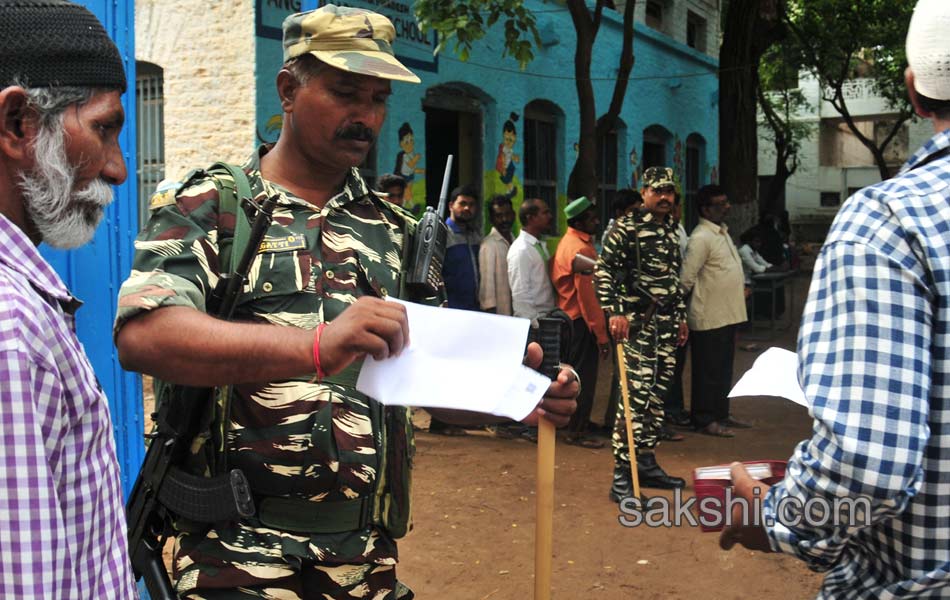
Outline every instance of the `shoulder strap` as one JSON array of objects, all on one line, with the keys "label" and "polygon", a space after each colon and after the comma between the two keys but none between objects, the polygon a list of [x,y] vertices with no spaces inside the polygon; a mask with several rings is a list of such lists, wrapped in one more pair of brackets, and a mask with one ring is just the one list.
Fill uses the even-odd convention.
[{"label": "shoulder strap", "polygon": [[230,176],[234,183],[234,188],[223,184],[219,200],[219,214],[235,214],[235,227],[233,239],[228,254],[222,262],[221,269],[230,272],[234,266],[233,262],[235,256],[240,256],[248,242],[250,234],[250,224],[242,207],[243,202],[252,198],[252,193],[247,175],[241,167],[222,162],[215,162],[208,170],[212,175],[221,174],[222,171]]},{"label": "shoulder strap", "polygon": [[925,159],[925,160],[914,166],[912,170],[916,170],[932,163],[949,155],[950,155],[950,147],[946,147],[931,155]]},{"label": "shoulder strap", "polygon": [[638,281],[641,273],[641,260],[640,251],[639,230],[636,223],[636,219],[634,215],[631,215],[630,218],[633,229],[635,245],[634,248],[636,257],[635,262],[636,273],[634,281]]}]

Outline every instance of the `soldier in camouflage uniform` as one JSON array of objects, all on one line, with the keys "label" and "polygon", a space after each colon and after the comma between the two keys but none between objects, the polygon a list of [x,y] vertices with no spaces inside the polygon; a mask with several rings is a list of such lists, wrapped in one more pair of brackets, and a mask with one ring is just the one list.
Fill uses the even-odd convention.
[{"label": "soldier in camouflage uniform", "polygon": [[[681,262],[678,232],[671,218],[675,190],[671,168],[651,167],[643,175],[643,210],[623,216],[607,237],[595,271],[595,285],[600,303],[609,317],[608,327],[614,340],[623,342],[627,371],[628,386],[633,417],[638,475],[641,486],[668,489],[684,487],[684,479],[667,475],[656,462],[655,453],[664,417],[663,404],[675,367],[675,348],[686,341],[685,306],[679,284]],[[619,402],[612,439],[615,467],[610,496],[616,502],[633,493],[630,472],[630,452],[627,442],[623,404]]]},{"label": "soldier in camouflage uniform", "polygon": [[[391,80],[419,82],[392,54],[393,26],[385,17],[368,11],[330,6],[288,17],[284,24],[285,63],[276,80],[285,118],[278,143],[258,149],[243,167],[255,198],[279,197],[272,223],[254,261],[232,323],[203,314],[207,297],[223,272],[238,220],[224,208],[224,194],[232,194],[236,183],[225,175],[197,171],[178,191],[154,196],[149,223],[137,241],[133,271],[121,290],[114,335],[123,365],[175,384],[218,387],[208,429],[194,441],[190,472],[213,476],[238,467],[248,478],[258,511],[253,517],[222,523],[179,523],[172,572],[182,598],[363,598],[381,600],[413,597],[395,578],[396,542],[410,527],[410,469],[414,445],[408,409],[384,406],[354,390],[359,361],[368,354],[380,359],[400,352],[409,340],[405,308],[382,298],[399,294],[404,252],[416,227],[408,213],[371,193],[357,170],[383,125]],[[531,419],[543,414],[560,426],[567,424],[578,386],[564,369]],[[434,411],[446,420],[467,425],[463,417],[450,411]],[[532,348],[530,362],[540,362],[538,348]]]}]

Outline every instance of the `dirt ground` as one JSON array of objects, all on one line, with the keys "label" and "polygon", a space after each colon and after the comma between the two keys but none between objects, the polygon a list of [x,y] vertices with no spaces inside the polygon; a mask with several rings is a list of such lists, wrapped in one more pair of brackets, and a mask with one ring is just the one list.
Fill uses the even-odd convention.
[{"label": "dirt ground", "polygon": [[[591,450],[559,443],[556,450],[556,484],[552,598],[567,600],[594,598],[606,600],[695,598],[736,599],[767,597],[774,599],[804,599],[816,596],[821,578],[790,556],[753,553],[738,547],[727,553],[718,548],[718,535],[687,526],[676,528],[624,527],[619,523],[620,509],[608,498],[613,462],[609,448]],[[400,544],[399,577],[422,598],[451,598],[455,600],[521,599],[533,597],[536,446],[525,440],[501,440],[484,431],[460,438],[434,435],[418,432],[414,482],[414,529]],[[755,424],[753,429],[738,431],[734,439],[720,439],[684,431],[686,441],[665,443],[657,450],[658,461],[668,472],[688,479],[687,496],[692,496],[691,473],[694,467],[752,459],[788,459],[796,443],[809,435],[811,422],[805,409],[779,398],[756,397],[733,400],[732,412],[738,419]],[[768,326],[741,333],[739,347],[757,344],[758,350],[737,350],[735,372],[738,378],[769,345],[794,349],[798,320],[809,278],[805,273],[794,280],[792,326],[768,338]],[[593,417],[602,416],[607,393],[609,370],[604,364]],[[689,368],[687,364],[685,391],[689,399]],[[419,424],[425,426],[427,418],[420,410]],[[672,493],[648,490],[652,495]]]},{"label": "dirt ground", "polygon": [[[790,556],[749,552],[739,547],[725,553],[718,548],[718,535],[687,526],[663,528],[621,526],[619,506],[608,499],[613,460],[608,446],[596,451],[558,443],[556,450],[556,482],[552,597],[556,600],[599,599],[603,600],[705,598],[717,600],[768,597],[772,600],[815,598],[821,578]],[[414,475],[414,530],[400,542],[399,578],[422,599],[487,600],[533,598],[536,446],[525,440],[501,440],[484,431],[472,431],[468,437],[443,437],[424,432],[429,417],[417,410],[418,435]],[[684,431],[687,440],[662,444],[657,453],[659,462],[669,473],[688,479],[684,497],[692,497],[691,471],[696,467],[742,460],[787,459],[797,442],[810,435],[811,422],[805,409],[778,398],[758,397],[732,400],[732,414],[755,428],[738,431],[734,439],[720,439]],[[797,326],[810,275],[804,273],[793,280],[792,313],[771,336],[767,325],[742,332],[736,356],[735,378],[745,372],[760,353],[771,345],[794,350]],[[602,418],[609,388],[610,364],[602,363],[593,418]],[[689,364],[683,385],[689,403]],[[146,414],[152,409],[147,389]],[[645,489],[651,495],[672,493]]]}]

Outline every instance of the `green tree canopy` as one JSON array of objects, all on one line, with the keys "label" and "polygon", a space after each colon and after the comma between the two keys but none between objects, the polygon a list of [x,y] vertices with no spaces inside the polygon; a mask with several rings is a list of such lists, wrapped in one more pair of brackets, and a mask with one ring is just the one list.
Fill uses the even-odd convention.
[{"label": "green tree canopy", "polygon": [[[854,135],[871,151],[883,179],[890,176],[884,154],[885,149],[913,113],[904,85],[903,71],[906,65],[905,38],[915,0],[789,0],[787,21],[800,54],[797,60],[820,82],[822,99],[833,105]],[[867,136],[859,130],[849,108],[845,88],[846,82],[863,77],[871,78],[875,90],[896,114],[889,133],[879,140]]]}]

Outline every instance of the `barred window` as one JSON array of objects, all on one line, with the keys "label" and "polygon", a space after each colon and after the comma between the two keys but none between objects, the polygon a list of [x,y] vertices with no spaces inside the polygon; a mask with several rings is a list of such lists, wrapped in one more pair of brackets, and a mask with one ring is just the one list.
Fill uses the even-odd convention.
[{"label": "barred window", "polygon": [[137,163],[136,168],[140,227],[144,226],[148,216],[148,204],[150,196],[165,176],[163,93],[163,69],[157,65],[142,61],[136,61],[136,119]]}]

